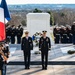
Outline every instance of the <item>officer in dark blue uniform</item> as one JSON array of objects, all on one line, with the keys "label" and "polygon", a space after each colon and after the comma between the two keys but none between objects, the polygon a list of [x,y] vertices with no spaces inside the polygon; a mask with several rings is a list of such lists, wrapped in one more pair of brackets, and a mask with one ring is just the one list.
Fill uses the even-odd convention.
[{"label": "officer in dark blue uniform", "polygon": [[23,27],[22,29],[21,25],[19,25],[16,31],[17,39],[17,44],[20,44],[21,42],[21,38],[23,34]]},{"label": "officer in dark blue uniform", "polygon": [[13,24],[12,26],[11,35],[11,44],[15,44],[15,40],[16,32],[16,28]]},{"label": "officer in dark blue uniform", "polygon": [[25,65],[25,69],[30,69],[30,60],[31,54],[31,50],[33,50],[33,42],[31,36],[30,38],[28,34],[30,33],[27,31],[25,33],[25,37],[22,38],[21,49],[23,50],[24,56]]},{"label": "officer in dark blue uniform", "polygon": [[72,33],[71,28],[72,27],[68,26],[66,28],[68,39],[68,43],[72,43],[72,35],[73,37]]},{"label": "officer in dark blue uniform", "polygon": [[53,31],[54,36],[55,44],[59,44],[60,40],[60,31],[59,27],[55,27]]},{"label": "officer in dark blue uniform", "polygon": [[72,42],[75,46],[75,23],[74,21],[72,27],[71,25],[72,34],[73,34],[72,38]]},{"label": "officer in dark blue uniform", "polygon": [[69,36],[68,38],[66,27],[64,27],[63,30],[62,39],[62,43],[66,44],[67,43],[68,43]]},{"label": "officer in dark blue uniform", "polygon": [[11,32],[12,29],[10,25],[9,24],[6,28],[6,39],[9,43],[11,40],[11,36],[12,30]]},{"label": "officer in dark blue uniform", "polygon": [[47,31],[43,31],[43,34],[39,41],[39,49],[41,52],[42,64],[42,70],[45,70],[43,69],[47,70],[48,58],[48,52],[51,48],[51,45],[50,38],[46,36]]}]

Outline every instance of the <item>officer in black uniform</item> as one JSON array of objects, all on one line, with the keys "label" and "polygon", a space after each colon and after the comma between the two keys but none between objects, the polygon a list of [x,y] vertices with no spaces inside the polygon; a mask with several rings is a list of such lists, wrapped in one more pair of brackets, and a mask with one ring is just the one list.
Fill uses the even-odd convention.
[{"label": "officer in black uniform", "polygon": [[12,25],[11,36],[11,44],[15,44],[15,39],[16,33],[16,29],[15,25]]},{"label": "officer in black uniform", "polygon": [[[56,27],[54,27],[53,32],[54,38],[54,42],[56,37]],[[56,43],[57,42],[55,42],[55,43]]]},{"label": "officer in black uniform", "polygon": [[[43,31],[42,30],[43,34],[39,41],[39,49],[41,52],[42,64],[42,70],[45,70],[43,69],[47,70],[48,58],[48,52],[51,48],[51,45],[50,38],[46,36],[47,31]],[[44,61],[44,59],[45,59],[45,60]]]},{"label": "officer in black uniform", "polygon": [[6,28],[6,39],[9,43],[11,40],[11,31],[12,29],[10,25],[9,24]]},{"label": "officer in black uniform", "polygon": [[64,43],[63,36],[64,30],[64,26],[61,26],[60,30],[60,34],[61,38],[60,37],[61,43]]},{"label": "officer in black uniform", "polygon": [[21,38],[23,34],[23,27],[22,29],[21,25],[19,25],[16,31],[17,39],[17,44],[20,44],[21,42]]},{"label": "officer in black uniform", "polygon": [[30,38],[28,34],[30,33],[27,31],[25,33],[25,37],[22,38],[21,49],[23,50],[24,56],[25,65],[25,69],[30,69],[30,60],[31,54],[31,50],[33,50],[33,42],[31,36]]},{"label": "officer in black uniform", "polygon": [[72,35],[73,33],[72,40],[73,44],[75,45],[75,23],[74,21],[72,27],[71,25]]},{"label": "officer in black uniform", "polygon": [[54,36],[55,44],[59,44],[60,42],[60,28],[59,27],[55,27],[53,31]]},{"label": "officer in black uniform", "polygon": [[64,27],[63,30],[62,39],[62,43],[66,44],[67,42],[68,44],[68,40],[69,36],[68,38],[66,27]]},{"label": "officer in black uniform", "polygon": [[68,26],[66,28],[68,39],[68,43],[72,43],[72,33],[71,28],[72,27]]}]

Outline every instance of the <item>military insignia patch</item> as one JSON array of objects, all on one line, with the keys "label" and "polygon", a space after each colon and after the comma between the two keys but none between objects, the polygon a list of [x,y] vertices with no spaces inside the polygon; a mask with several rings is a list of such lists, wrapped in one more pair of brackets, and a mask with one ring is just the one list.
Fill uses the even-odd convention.
[{"label": "military insignia patch", "polygon": [[46,40],[48,43],[48,38]]},{"label": "military insignia patch", "polygon": [[31,42],[31,40],[28,41]]}]

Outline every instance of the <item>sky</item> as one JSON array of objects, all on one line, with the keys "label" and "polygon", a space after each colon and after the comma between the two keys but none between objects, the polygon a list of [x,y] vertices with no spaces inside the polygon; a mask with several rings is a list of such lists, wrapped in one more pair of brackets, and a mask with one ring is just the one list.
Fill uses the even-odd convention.
[{"label": "sky", "polygon": [[[5,0],[8,2],[6,3],[10,5],[11,3],[12,5],[15,4],[75,4],[75,0]],[[0,1],[1,3],[1,0]]]}]

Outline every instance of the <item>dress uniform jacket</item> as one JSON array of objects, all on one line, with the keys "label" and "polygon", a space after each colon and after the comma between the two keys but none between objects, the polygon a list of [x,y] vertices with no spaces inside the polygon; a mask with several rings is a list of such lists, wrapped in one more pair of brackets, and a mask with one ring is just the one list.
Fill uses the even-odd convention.
[{"label": "dress uniform jacket", "polygon": [[54,39],[56,44],[60,42],[60,30],[54,29],[53,33],[54,35]]},{"label": "dress uniform jacket", "polygon": [[68,38],[67,31],[65,29],[62,36],[62,40],[63,42],[61,43],[68,43]]},{"label": "dress uniform jacket", "polygon": [[16,36],[16,28],[12,28],[11,32],[11,36]]},{"label": "dress uniform jacket", "polygon": [[7,27],[6,30],[6,34],[7,36],[11,36],[11,34],[12,30],[11,32],[12,28],[11,27]]},{"label": "dress uniform jacket", "polygon": [[22,38],[21,49],[24,51],[29,50],[33,50],[33,44],[31,36],[30,38],[29,36],[27,41],[26,37],[24,37]]},{"label": "dress uniform jacket", "polygon": [[68,39],[68,43],[72,43],[72,30],[70,28],[66,28],[67,32]]},{"label": "dress uniform jacket", "polygon": [[14,44],[15,42],[16,30],[16,28],[12,28],[11,35],[11,43]]},{"label": "dress uniform jacket", "polygon": [[44,51],[45,48],[47,51],[51,49],[51,45],[49,37],[46,37],[45,40],[42,36],[39,41],[39,49],[42,51]]},{"label": "dress uniform jacket", "polygon": [[17,40],[17,44],[20,44],[21,42],[21,38],[23,34],[23,28],[19,28],[16,30]]},{"label": "dress uniform jacket", "polygon": [[62,43],[63,43],[63,39],[64,29],[62,27],[60,30],[61,40],[60,38],[61,42]]},{"label": "dress uniform jacket", "polygon": [[30,65],[30,60],[31,50],[33,50],[33,45],[32,38],[30,37],[27,38],[25,37],[22,38],[21,49],[23,50],[24,56],[25,65],[25,69],[29,69]]},{"label": "dress uniform jacket", "polygon": [[72,25],[71,30],[72,30],[72,34],[75,34],[75,25]]},{"label": "dress uniform jacket", "polygon": [[23,28],[18,28],[16,32],[16,35],[22,37],[23,33]]},{"label": "dress uniform jacket", "polygon": [[75,25],[72,25],[71,29],[72,31],[73,36],[72,39],[73,44],[75,45]]},{"label": "dress uniform jacket", "polygon": [[12,30],[11,32],[12,28],[11,27],[7,27],[6,30],[6,39],[9,43],[11,39],[11,34]]},{"label": "dress uniform jacket", "polygon": [[51,46],[50,40],[49,37],[43,38],[45,37],[41,37],[39,41],[39,50],[41,50],[41,54],[42,64],[42,69],[47,69],[48,59],[48,51],[50,50]]},{"label": "dress uniform jacket", "polygon": [[56,27],[55,29],[54,27],[53,32],[54,38],[56,34]]}]

